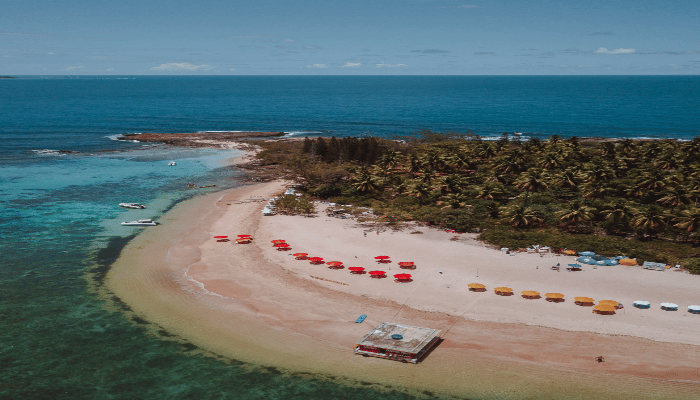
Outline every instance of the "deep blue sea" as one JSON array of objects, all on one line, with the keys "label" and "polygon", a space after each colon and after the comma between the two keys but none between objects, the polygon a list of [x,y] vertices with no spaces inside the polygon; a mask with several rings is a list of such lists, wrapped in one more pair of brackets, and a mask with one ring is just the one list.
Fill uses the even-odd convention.
[{"label": "deep blue sea", "polygon": [[[241,185],[241,174],[219,163],[233,154],[227,151],[199,149],[176,149],[115,140],[119,134],[144,132],[245,131],[282,131],[292,135],[356,136],[373,135],[389,138],[410,135],[420,130],[471,132],[487,138],[497,138],[504,132],[523,132],[522,137],[576,136],[585,137],[692,139],[700,134],[700,76],[511,77],[407,76],[335,77],[259,76],[245,77],[31,76],[0,80],[0,399],[154,399],[403,399],[428,398],[432,395],[320,376],[298,375],[271,368],[208,356],[183,343],[152,334],[126,312],[97,294],[94,288],[126,242],[140,230],[119,225],[120,221],[142,218],[157,219],[178,202],[202,193],[183,189],[186,183],[215,184],[217,190]],[[124,201],[148,204],[145,210],[122,210],[117,204]],[[524,392],[516,398],[538,398]]]}]

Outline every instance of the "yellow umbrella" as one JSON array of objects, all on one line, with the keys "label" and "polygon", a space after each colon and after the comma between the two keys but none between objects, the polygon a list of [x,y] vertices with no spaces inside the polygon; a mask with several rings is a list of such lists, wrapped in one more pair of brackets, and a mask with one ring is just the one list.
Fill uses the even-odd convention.
[{"label": "yellow umbrella", "polygon": [[478,289],[484,289],[485,287],[485,285],[477,283],[471,283],[467,285],[469,288]]},{"label": "yellow umbrella", "polygon": [[566,250],[565,249],[564,254],[569,255],[576,255],[576,251],[572,250],[568,249],[570,250]]},{"label": "yellow umbrella", "polygon": [[536,297],[540,295],[540,293],[536,291],[522,291],[521,294],[525,297]]},{"label": "yellow umbrella", "polygon": [[594,301],[595,300],[589,297],[575,297],[575,302],[586,303],[593,303]]},{"label": "yellow umbrella", "polygon": [[601,304],[611,305],[616,308],[619,306],[619,302],[614,300],[602,300],[597,303]]},{"label": "yellow umbrella", "polygon": [[547,298],[557,299],[561,299],[565,297],[566,296],[560,293],[546,293],[545,296]]},{"label": "yellow umbrella", "polygon": [[608,304],[598,304],[593,307],[594,312],[615,312],[615,306]]},{"label": "yellow umbrella", "polygon": [[512,288],[506,287],[498,287],[494,289],[496,293],[497,292],[512,292],[513,290]]},{"label": "yellow umbrella", "polygon": [[619,262],[620,265],[633,266],[637,265],[637,262],[635,261],[637,260],[625,258],[627,259],[621,259]]}]

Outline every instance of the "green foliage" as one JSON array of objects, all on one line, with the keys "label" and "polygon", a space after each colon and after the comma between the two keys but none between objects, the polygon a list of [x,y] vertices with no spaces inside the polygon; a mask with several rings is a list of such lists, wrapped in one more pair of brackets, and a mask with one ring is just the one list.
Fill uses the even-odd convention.
[{"label": "green foliage", "polygon": [[284,195],[275,200],[274,204],[277,208],[277,212],[282,212],[290,214],[312,214],[314,211],[314,205],[308,198],[302,197],[298,197],[294,195]]},{"label": "green foliage", "polygon": [[694,257],[696,258],[690,258],[682,259],[680,263],[681,266],[687,270],[692,274],[700,275],[700,258]]}]

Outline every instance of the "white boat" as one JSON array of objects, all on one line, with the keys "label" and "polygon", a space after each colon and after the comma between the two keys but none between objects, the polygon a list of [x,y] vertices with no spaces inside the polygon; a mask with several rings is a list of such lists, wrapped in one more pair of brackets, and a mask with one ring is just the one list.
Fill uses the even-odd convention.
[{"label": "white boat", "polygon": [[119,206],[126,208],[137,209],[143,209],[147,208],[143,205],[138,203],[119,203]]},{"label": "white boat", "polygon": [[150,219],[139,219],[141,220],[125,222],[121,222],[121,225],[128,226],[155,226],[159,223],[153,221]]},{"label": "white boat", "polygon": [[168,166],[175,166],[177,165],[175,161],[170,161],[168,164]]}]

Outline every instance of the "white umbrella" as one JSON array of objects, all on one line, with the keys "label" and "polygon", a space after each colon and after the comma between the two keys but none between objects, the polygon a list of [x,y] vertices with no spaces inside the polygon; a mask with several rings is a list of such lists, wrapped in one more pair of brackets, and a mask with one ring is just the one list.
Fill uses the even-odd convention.
[{"label": "white umbrella", "polygon": [[678,307],[678,305],[674,303],[660,303],[661,308],[664,309],[677,309]]},{"label": "white umbrella", "polygon": [[689,311],[694,312],[700,312],[700,305],[692,305],[688,306]]},{"label": "white umbrella", "polygon": [[633,306],[650,306],[650,302],[648,301],[640,301],[638,300],[633,302]]}]

